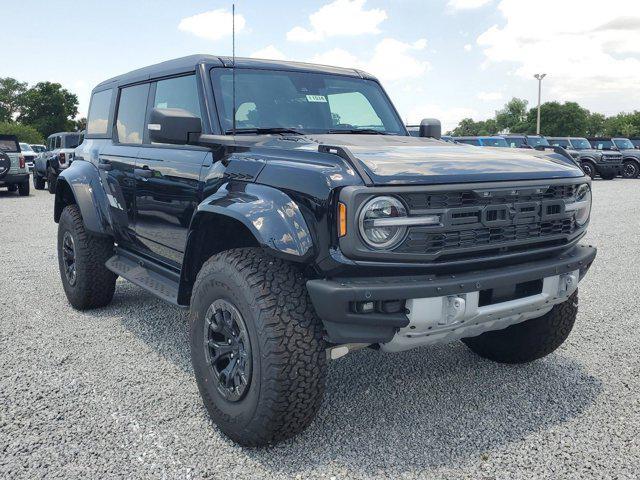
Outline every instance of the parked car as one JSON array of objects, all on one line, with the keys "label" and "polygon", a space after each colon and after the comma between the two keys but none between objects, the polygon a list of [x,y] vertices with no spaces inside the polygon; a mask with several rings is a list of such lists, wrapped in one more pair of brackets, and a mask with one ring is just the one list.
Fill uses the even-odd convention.
[{"label": "parked car", "polygon": [[47,151],[36,158],[33,173],[34,187],[39,190],[44,189],[46,184],[50,193],[54,193],[57,179],[61,171],[67,168],[73,161],[75,148],[81,143],[82,132],[60,132],[50,135],[47,139]]},{"label": "parked car", "polygon": [[265,445],[297,434],[311,422],[322,403],[328,361],[367,346],[393,352],[461,339],[476,354],[499,362],[524,364],[549,354],[565,341],[577,317],[577,286],[596,257],[596,248],[578,245],[590,222],[591,181],[572,160],[554,152],[483,149],[441,142],[439,121],[424,120],[420,138],[412,137],[377,79],[362,71],[298,63],[197,55],[165,62],[107,80],[93,88],[85,142],[76,149],[76,160],[58,176],[54,206],[61,282],[71,306],[83,310],[107,305],[112,300],[118,275],[172,304],[190,308],[189,330],[193,368],[205,407],[224,433],[243,445]]},{"label": "parked car", "polygon": [[505,139],[508,145],[513,148],[532,148],[549,146],[549,144],[545,138],[545,137],[537,135],[513,134],[502,134],[501,136]]},{"label": "parked car", "polygon": [[618,174],[626,178],[634,178],[638,175],[636,151],[632,149],[624,155],[615,144],[611,138],[597,137],[592,137],[587,139],[592,149],[603,154],[603,158],[614,159],[620,163]]},{"label": "parked car", "polygon": [[500,136],[465,136],[461,137],[453,137],[454,142],[465,144],[477,146],[494,147],[501,147],[508,148],[509,146],[505,139]]},{"label": "parked car", "polygon": [[32,148],[29,144],[20,142],[19,145],[29,171],[33,172],[35,159],[38,155]]},{"label": "parked car", "polygon": [[0,187],[6,188],[11,192],[18,191],[20,196],[28,196],[30,192],[29,173],[24,156],[21,151],[19,143],[16,136],[12,135],[0,135]]},{"label": "parked car", "polygon": [[637,178],[640,172],[640,151],[638,151],[632,141],[626,138],[612,138],[611,140],[618,151],[622,154],[623,160],[623,178]]}]

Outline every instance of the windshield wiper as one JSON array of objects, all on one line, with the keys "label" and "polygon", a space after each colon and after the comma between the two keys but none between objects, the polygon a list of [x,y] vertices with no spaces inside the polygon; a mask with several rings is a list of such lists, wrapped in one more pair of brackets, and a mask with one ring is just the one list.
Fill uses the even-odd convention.
[{"label": "windshield wiper", "polygon": [[[265,127],[263,128],[236,128],[234,133],[241,134],[255,134],[259,135],[264,134],[287,134],[304,135],[304,133],[294,129],[289,128],[277,127]],[[225,131],[226,134],[234,134],[233,128]]]},{"label": "windshield wiper", "polygon": [[327,131],[327,134],[367,134],[386,135],[390,135],[390,133],[373,129],[366,128],[360,129],[355,128],[353,129],[332,129]]}]

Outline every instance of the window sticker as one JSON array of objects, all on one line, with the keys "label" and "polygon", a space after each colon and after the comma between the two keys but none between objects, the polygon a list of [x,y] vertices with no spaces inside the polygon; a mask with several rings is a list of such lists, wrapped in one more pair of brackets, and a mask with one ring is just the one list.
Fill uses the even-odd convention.
[{"label": "window sticker", "polygon": [[308,102],[323,103],[327,103],[327,99],[325,96],[319,95],[306,95],[307,100]]}]

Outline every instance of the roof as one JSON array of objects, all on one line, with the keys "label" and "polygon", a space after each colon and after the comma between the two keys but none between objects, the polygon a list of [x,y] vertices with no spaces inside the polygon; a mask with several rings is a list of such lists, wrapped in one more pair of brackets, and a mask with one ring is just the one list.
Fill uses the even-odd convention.
[{"label": "roof", "polygon": [[46,138],[48,138],[56,136],[65,135],[77,135],[81,133],[82,132],[58,132],[51,134]]},{"label": "roof", "polygon": [[[117,84],[132,83],[147,80],[159,76],[172,75],[195,70],[198,65],[205,64],[212,66],[229,67],[233,66],[233,59],[229,57],[201,54],[197,54],[170,60],[131,71],[104,81],[97,85],[96,89]],[[267,69],[295,71],[343,75],[373,79],[374,77],[360,70],[313,64],[309,63],[236,57],[235,62],[236,68],[244,68]]]}]

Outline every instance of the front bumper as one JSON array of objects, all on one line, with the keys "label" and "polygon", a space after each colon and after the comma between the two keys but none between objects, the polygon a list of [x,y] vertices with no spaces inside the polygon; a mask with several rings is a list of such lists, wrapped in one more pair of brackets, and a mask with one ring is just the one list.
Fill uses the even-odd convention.
[{"label": "front bumper", "polygon": [[[565,300],[575,289],[561,287],[569,276],[575,276],[575,284],[584,277],[597,253],[596,248],[589,246],[577,246],[555,257],[512,266],[471,272],[455,275],[407,276],[396,277],[319,279],[307,281],[307,288],[315,309],[326,329],[328,340],[334,343],[378,343],[388,350],[401,350],[424,344],[450,341],[457,336],[451,332],[458,331],[458,338],[478,335],[484,331],[503,328],[516,322],[543,315],[555,304]],[[480,294],[537,281],[541,284],[541,291],[530,296],[479,307],[478,300]],[[382,306],[382,301],[405,301],[406,309],[400,313],[384,313],[379,309],[370,313],[358,313],[354,306],[359,302],[371,302]],[[464,299],[465,309],[462,315],[454,310],[453,321],[447,309],[450,302],[459,302],[460,298]],[[429,306],[439,305],[440,318],[428,319],[419,317],[429,316]],[[414,340],[418,333],[424,334],[421,339]],[[431,332],[439,334],[431,337]]]},{"label": "front bumper", "polygon": [[0,186],[5,186],[15,184],[19,184],[24,183],[29,181],[29,173],[20,173],[16,174],[8,174],[0,179]]},{"label": "front bumper", "polygon": [[596,163],[596,172],[599,174],[604,174],[613,173],[617,175],[621,175],[623,170],[623,163],[616,164],[604,163]]}]

